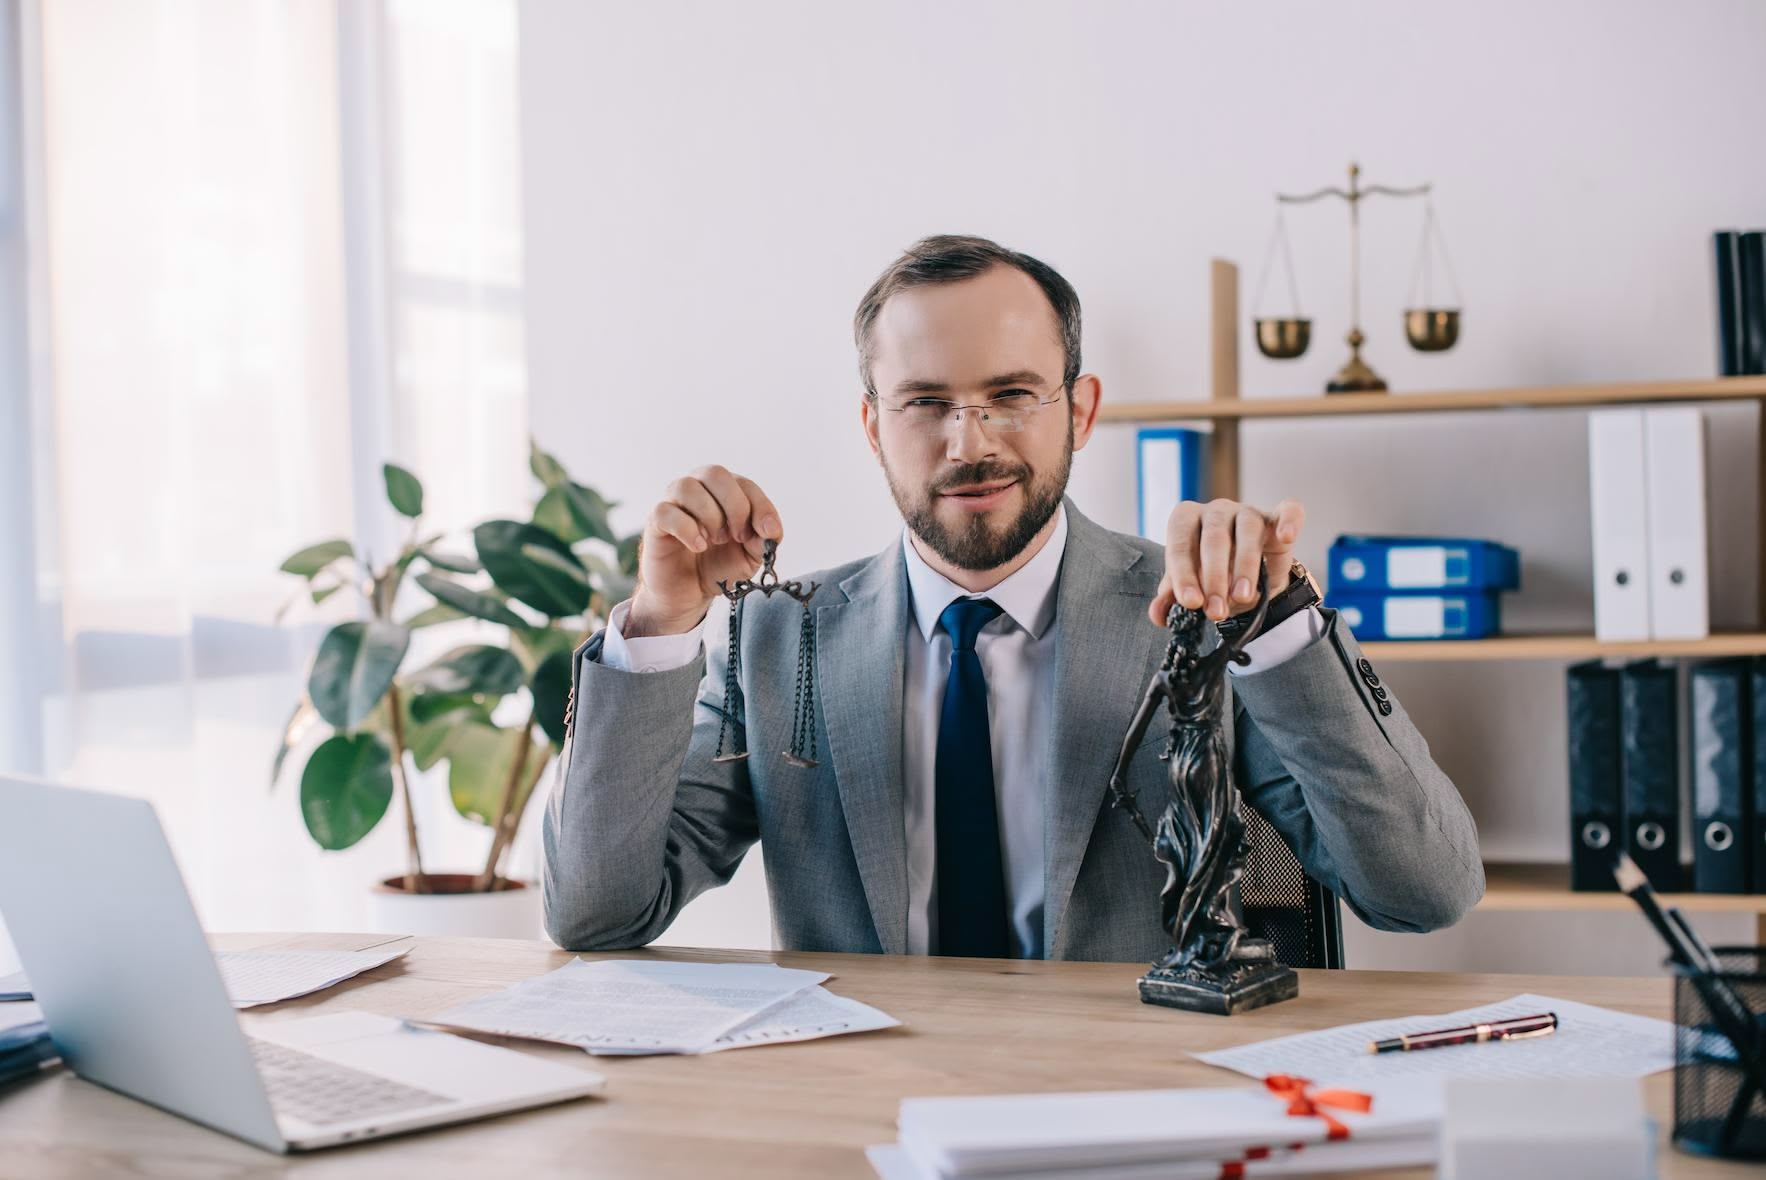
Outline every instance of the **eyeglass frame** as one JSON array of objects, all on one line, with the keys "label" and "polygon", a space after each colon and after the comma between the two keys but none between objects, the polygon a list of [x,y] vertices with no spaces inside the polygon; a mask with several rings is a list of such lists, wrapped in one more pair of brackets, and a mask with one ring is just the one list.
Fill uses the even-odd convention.
[{"label": "eyeglass frame", "polygon": [[[948,409],[936,428],[924,431],[926,437],[949,436],[953,425],[960,431],[965,413],[976,410],[980,415],[978,422],[983,432],[993,437],[1000,433],[1019,433],[1026,429],[1028,421],[1040,415],[1042,409],[1061,400],[1063,395],[1070,397],[1071,381],[1063,381],[1053,392],[1050,398],[1044,400],[1032,390],[1024,389],[1019,390],[1033,399],[1032,404],[1025,406],[1017,416],[1020,425],[1014,428],[991,428],[988,415],[989,403],[1004,395],[996,394],[986,402],[964,403],[921,396],[909,399],[907,403],[898,407],[886,405],[876,390],[867,391],[866,395],[878,410],[903,415],[917,402],[941,401]],[[903,416],[904,426],[912,421]]]}]

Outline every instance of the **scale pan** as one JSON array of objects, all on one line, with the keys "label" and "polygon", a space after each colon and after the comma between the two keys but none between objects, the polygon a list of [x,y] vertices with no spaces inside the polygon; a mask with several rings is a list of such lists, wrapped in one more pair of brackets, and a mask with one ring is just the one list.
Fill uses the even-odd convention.
[{"label": "scale pan", "polygon": [[1460,325],[1460,310],[1417,308],[1405,311],[1405,329],[1407,338],[1412,347],[1419,351],[1431,352],[1449,350],[1457,342]]},{"label": "scale pan", "polygon": [[1294,359],[1305,353],[1309,344],[1311,320],[1302,318],[1254,319],[1257,345],[1260,352],[1271,359]]}]

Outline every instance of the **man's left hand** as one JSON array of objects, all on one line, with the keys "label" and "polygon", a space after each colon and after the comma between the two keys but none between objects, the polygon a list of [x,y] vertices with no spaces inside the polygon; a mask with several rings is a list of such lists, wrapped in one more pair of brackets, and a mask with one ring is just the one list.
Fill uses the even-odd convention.
[{"label": "man's left hand", "polygon": [[1284,498],[1271,513],[1224,498],[1205,503],[1183,501],[1171,513],[1167,529],[1165,574],[1148,614],[1155,625],[1164,626],[1174,601],[1192,610],[1201,610],[1216,623],[1255,605],[1260,562],[1268,562],[1267,595],[1272,598],[1289,585],[1292,555],[1306,517],[1300,501]]}]

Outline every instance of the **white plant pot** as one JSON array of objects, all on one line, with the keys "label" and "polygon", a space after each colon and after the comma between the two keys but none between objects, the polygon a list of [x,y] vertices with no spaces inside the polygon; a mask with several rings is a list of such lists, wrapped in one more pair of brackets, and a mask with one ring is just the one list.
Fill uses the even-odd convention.
[{"label": "white plant pot", "polygon": [[[374,886],[370,894],[371,925],[379,932],[419,935],[524,939],[545,939],[541,890],[537,885],[506,881],[511,887],[493,892],[456,892],[407,893],[402,889],[403,877],[395,877]],[[471,880],[470,874],[428,874],[431,881],[445,889],[462,886]]]}]

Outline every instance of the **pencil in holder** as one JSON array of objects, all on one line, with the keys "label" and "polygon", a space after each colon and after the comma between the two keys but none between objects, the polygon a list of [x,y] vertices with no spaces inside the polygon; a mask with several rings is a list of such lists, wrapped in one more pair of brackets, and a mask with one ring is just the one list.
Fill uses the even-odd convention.
[{"label": "pencil in holder", "polygon": [[1683,1150],[1729,1158],[1766,1159],[1766,948],[1717,948],[1717,971],[1704,971],[1675,963],[1674,1143]]}]

